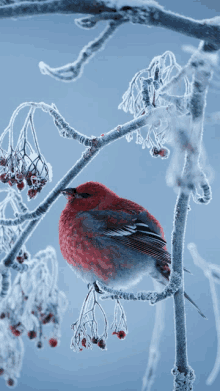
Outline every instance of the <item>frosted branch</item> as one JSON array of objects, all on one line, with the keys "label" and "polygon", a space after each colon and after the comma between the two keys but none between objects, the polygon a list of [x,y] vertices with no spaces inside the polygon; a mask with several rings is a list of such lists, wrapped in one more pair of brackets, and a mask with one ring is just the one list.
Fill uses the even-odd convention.
[{"label": "frosted branch", "polygon": [[165,288],[162,292],[140,292],[136,293],[126,292],[115,290],[106,286],[99,281],[96,281],[96,283],[100,289],[104,291],[105,292],[110,293],[110,295],[103,295],[99,297],[103,300],[108,299],[116,300],[114,299],[133,300],[150,301],[150,304],[153,305],[160,301],[165,299],[171,296],[176,292],[177,292],[181,285],[181,280],[178,273],[174,272],[171,276],[169,282]]},{"label": "frosted branch", "polygon": [[117,13],[121,11],[126,11],[132,23],[137,23],[144,24],[151,26],[166,28],[197,39],[206,41],[216,45],[220,45],[220,33],[219,22],[217,18],[205,19],[200,21],[174,13],[170,11],[166,11],[161,5],[154,1],[149,1],[145,2],[140,0],[117,1],[113,0],[92,2],[89,0],[74,1],[76,0],[51,0],[47,1],[29,1],[5,5],[0,7],[0,19],[21,17],[25,17],[34,15],[55,14],[84,14],[97,15],[109,13],[109,19],[112,19],[112,13]]},{"label": "frosted branch", "polygon": [[10,270],[6,268],[3,267],[3,265],[0,266],[1,284],[1,288],[0,297],[5,298],[10,288],[11,279]]},{"label": "frosted branch", "polygon": [[[200,164],[202,139],[203,135],[203,129],[204,115],[206,103],[206,98],[208,87],[214,71],[217,67],[218,56],[214,47],[201,41],[198,50],[194,50],[194,53],[189,61],[187,66],[180,70],[177,76],[173,77],[168,83],[159,90],[158,95],[162,92],[167,91],[172,87],[186,74],[185,70],[189,67],[193,72],[193,78],[191,91],[187,98],[186,106],[189,111],[183,118],[181,124],[177,117],[172,120],[172,125],[176,133],[175,149],[172,163],[169,168],[167,176],[167,181],[169,185],[174,186],[176,185],[181,187],[183,191],[187,194],[192,191],[193,198],[194,202],[208,204],[212,198],[211,188],[208,180]],[[182,171],[182,164],[186,158],[185,173],[183,178]],[[198,189],[203,190],[201,195]]]},{"label": "frosted branch", "polygon": [[[91,146],[84,153],[82,157],[54,188],[40,205],[32,212],[28,212],[21,214],[17,219],[0,219],[0,225],[8,226],[19,225],[28,220],[37,220],[43,216],[48,211],[52,204],[58,197],[60,193],[79,173],[89,162],[94,155],[98,154],[100,149],[103,147],[133,131],[133,130],[152,123],[160,118],[162,119],[168,116],[173,117],[176,113],[174,106],[166,106],[157,108],[152,112],[127,123],[123,125],[118,126],[104,135],[98,138],[90,138],[83,135],[68,125],[63,118],[55,108],[43,103],[32,103],[47,112],[54,118],[55,123],[59,130],[62,136],[75,139],[85,145]],[[33,222],[33,228],[35,225]]]},{"label": "frosted branch", "polygon": [[124,21],[129,21],[129,17],[126,18],[126,12],[124,11],[120,11],[122,12],[104,12],[100,14],[92,16],[89,16],[85,18],[75,19],[75,24],[79,27],[85,29],[90,29],[96,27],[97,22],[107,20],[119,20],[124,19]]},{"label": "frosted branch", "polygon": [[[174,391],[188,391],[192,389],[192,384],[194,379],[191,375],[191,370],[188,364],[187,350],[186,329],[185,307],[184,298],[183,264],[183,255],[185,234],[185,230],[187,219],[189,196],[180,191],[175,205],[172,237],[171,262],[172,267],[171,272],[176,272],[180,276],[182,284],[181,288],[174,294],[174,316],[175,338],[176,353],[175,356],[175,365],[172,373],[174,377]],[[184,389],[184,381],[185,381],[187,385]],[[188,379],[188,374],[190,375]]]},{"label": "frosted branch", "polygon": [[58,68],[52,68],[43,62],[42,61],[39,63],[39,67],[42,74],[51,76],[58,80],[67,82],[74,81],[82,75],[84,65],[89,62],[90,59],[95,55],[97,51],[104,49],[106,41],[111,38],[116,29],[123,23],[129,19],[113,21],[110,22],[102,33],[94,40],[88,43],[80,52],[77,60],[72,63],[66,65]]}]

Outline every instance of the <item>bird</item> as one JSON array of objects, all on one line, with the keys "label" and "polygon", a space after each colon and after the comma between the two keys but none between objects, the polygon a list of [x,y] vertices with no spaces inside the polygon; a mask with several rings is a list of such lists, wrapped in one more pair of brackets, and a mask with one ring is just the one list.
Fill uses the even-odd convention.
[{"label": "bird", "polygon": [[[158,220],[143,207],[133,201],[120,197],[106,186],[98,182],[89,181],[74,188],[65,188],[60,191],[67,199],[67,203],[60,216],[59,223],[59,245],[63,257],[74,271],[78,277],[88,284],[93,284],[97,289],[96,281],[100,282],[108,287],[121,290],[129,288],[137,284],[147,274],[165,286],[169,283],[171,256],[167,250],[165,237],[163,229]],[[207,318],[185,291],[184,296],[197,310],[202,317]]]}]

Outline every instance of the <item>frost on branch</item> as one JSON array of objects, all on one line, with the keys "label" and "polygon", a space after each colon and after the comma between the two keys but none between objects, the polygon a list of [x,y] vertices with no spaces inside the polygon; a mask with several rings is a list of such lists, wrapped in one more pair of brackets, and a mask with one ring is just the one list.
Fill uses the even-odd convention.
[{"label": "frost on branch", "polygon": [[[169,95],[165,94],[161,96],[158,91],[171,80],[171,76],[172,72],[179,71],[181,67],[177,63],[174,54],[167,50],[163,55],[155,57],[151,62],[148,68],[142,70],[137,72],[129,84],[129,87],[122,97],[122,101],[118,107],[126,112],[130,112],[135,118],[139,117],[140,115],[149,114],[155,110],[155,108],[166,107],[167,101],[175,107],[176,115],[181,116],[187,112],[188,96],[190,92],[190,84],[187,78],[184,79],[185,85],[185,94],[182,96]],[[136,144],[142,145],[142,149],[149,148],[152,156],[157,157],[159,156],[163,159],[169,157],[169,150],[163,145],[167,142],[169,143],[172,133],[171,125],[169,116],[167,114],[167,118],[157,119],[148,125],[142,128],[142,133],[139,128],[136,132]],[[127,141],[130,142],[133,138],[133,132],[126,136]]]},{"label": "frost on branch", "polygon": [[190,243],[187,247],[190,252],[194,262],[196,266],[200,267],[203,271],[205,276],[208,278],[210,286],[211,294],[216,325],[217,337],[217,351],[215,363],[213,368],[206,382],[207,385],[212,385],[219,373],[220,369],[220,317],[219,300],[217,295],[216,288],[215,284],[220,284],[220,266],[218,265],[206,262],[199,254],[196,246],[194,243]]},{"label": "frost on branch", "polygon": [[[19,135],[16,145],[14,147],[14,131],[13,129],[15,120],[20,110],[27,105],[23,104],[18,107],[13,113],[8,126],[3,132],[0,138],[0,181],[5,184],[7,183],[10,186],[17,186],[18,191],[22,191],[26,185],[30,188],[27,193],[29,200],[36,197],[36,195],[40,192],[47,182],[52,180],[52,169],[49,163],[46,162],[40,150],[34,125],[34,117],[35,107],[32,106],[29,111]],[[28,127],[31,130],[34,142],[34,149],[33,147],[28,139]],[[9,142],[7,151],[3,149],[2,144],[5,140],[5,136],[9,136]]]},{"label": "frost on branch", "polygon": [[[48,339],[49,346],[55,348],[58,344],[61,336],[60,331],[62,316],[67,307],[67,300],[64,293],[58,289],[57,284],[58,267],[55,250],[51,247],[47,247],[46,249],[38,252],[33,259],[28,260],[29,267],[27,272],[22,274],[18,273],[14,281],[6,298],[0,302],[0,372],[8,383],[11,378],[15,383],[15,378],[20,376],[23,353],[23,345],[22,336],[26,336],[29,340],[33,340],[39,349],[43,347],[43,340]],[[49,337],[46,337],[44,331],[48,324],[52,326]],[[47,265],[51,261],[51,271]]]},{"label": "frost on branch", "polygon": [[[173,271],[170,276],[169,282],[166,286],[162,292],[139,292],[137,293],[127,292],[120,290],[115,290],[111,288],[106,286],[99,281],[96,282],[96,283],[100,290],[103,295],[101,297],[102,300],[109,299],[113,299],[134,300],[149,301],[151,305],[153,305],[162,300],[174,295],[178,290],[181,286],[182,282],[179,273]],[[103,294],[105,292],[109,293],[109,295]]]},{"label": "frost on branch", "polygon": [[86,63],[95,55],[98,50],[104,49],[104,46],[107,40],[112,37],[113,34],[119,25],[125,21],[122,19],[117,21],[112,21],[108,24],[106,29],[94,40],[90,42],[84,47],[83,47],[78,56],[77,60],[72,63],[66,65],[58,68],[52,68],[43,62],[42,61],[39,63],[39,67],[42,74],[51,76],[57,80],[67,82],[74,81],[82,75],[83,68]]},{"label": "frost on branch", "polygon": [[[201,43],[199,49],[193,50],[193,54],[186,66],[182,68],[177,62],[173,53],[168,51],[162,55],[154,58],[148,68],[142,70],[137,73],[130,82],[128,90],[124,93],[119,109],[123,109],[126,112],[133,114],[134,118],[138,118],[142,115],[147,115],[148,120],[159,108],[168,114],[160,118],[156,115],[141,129],[135,130],[136,136],[136,143],[142,145],[142,149],[149,148],[151,156],[165,158],[169,156],[169,151],[165,146],[166,143],[174,148],[172,158],[167,174],[167,185],[175,187],[181,187],[186,192],[192,191],[194,201],[198,203],[208,203],[211,199],[211,189],[203,167],[201,167],[202,155],[201,157],[202,147],[203,123],[207,89],[212,76],[213,70],[217,71],[217,65],[218,55],[214,52],[204,51]],[[185,161],[188,166],[187,175],[184,179],[182,176],[182,171]],[[177,95],[176,90],[182,90],[181,81],[184,85],[184,93],[181,95]],[[167,103],[173,107],[175,114],[170,115]],[[126,135],[127,142],[133,139],[133,132]],[[191,83],[188,78],[189,74],[193,77]],[[203,195],[199,194],[198,188],[202,189]]]}]

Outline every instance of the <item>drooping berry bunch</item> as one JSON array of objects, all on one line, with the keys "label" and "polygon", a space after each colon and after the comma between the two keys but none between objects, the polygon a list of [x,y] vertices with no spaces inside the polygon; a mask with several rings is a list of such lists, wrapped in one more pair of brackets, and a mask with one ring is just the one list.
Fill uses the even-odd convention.
[{"label": "drooping berry bunch", "polygon": [[114,320],[111,326],[111,329],[113,329],[112,335],[117,335],[118,338],[122,340],[125,339],[126,336],[128,331],[127,326],[127,324],[125,312],[119,300],[117,299],[115,302],[114,316]]},{"label": "drooping berry bunch", "polygon": [[[87,349],[92,349],[94,344],[98,346],[101,350],[106,350],[106,344],[108,324],[106,315],[102,307],[97,300],[94,285],[89,286],[89,291],[83,303],[81,313],[79,319],[75,323],[71,325],[74,334],[71,340],[71,349],[75,351],[75,352],[79,352],[83,350],[83,347]],[[98,323],[96,319],[95,312],[96,307],[98,307],[103,315],[104,323],[104,333],[101,335],[98,334]]]},{"label": "drooping berry bunch", "polygon": [[[36,194],[40,192],[47,182],[52,180],[52,170],[50,164],[46,162],[40,150],[34,125],[34,120],[33,122],[35,108],[31,107],[24,124],[20,132],[15,149],[13,145],[13,126],[16,116],[23,106],[17,108],[11,118],[9,125],[2,134],[0,138],[0,181],[3,183],[7,183],[11,186],[16,185],[18,190],[22,191],[27,184],[28,188],[28,199],[36,198]],[[29,126],[31,129],[35,146],[35,151],[27,137],[27,133]],[[2,148],[2,144],[7,133],[9,136],[9,144],[8,151],[6,151]]]},{"label": "drooping berry bunch", "polygon": [[[67,300],[63,292],[58,290],[57,285],[58,266],[55,251],[52,247],[48,247],[44,250],[38,252],[33,259],[30,259],[30,255],[24,247],[16,258],[28,256],[29,269],[23,274],[18,273],[13,282],[10,295],[7,296],[4,301],[0,302],[0,376],[2,375],[6,381],[15,384],[16,378],[20,376],[21,367],[23,355],[23,347],[22,336],[27,335],[28,339],[35,342],[38,349],[43,348],[43,339],[48,339],[49,346],[53,348],[57,346],[61,335],[60,330],[62,314],[67,308]],[[50,324],[53,328],[51,336],[47,338],[44,334],[44,328]],[[50,260],[52,264],[52,274],[47,264]],[[12,358],[14,364],[12,365]]]},{"label": "drooping berry bunch", "polygon": [[[28,335],[29,339],[37,339],[36,345],[39,349],[43,347],[43,343],[42,339],[43,335],[43,328],[49,324],[53,324],[53,332],[48,342],[51,347],[57,347],[60,336],[60,329],[62,314],[65,310],[67,306],[67,301],[63,292],[59,291],[56,285],[57,281],[57,268],[58,268],[55,250],[49,246],[45,250],[39,251],[29,265],[29,268],[25,275],[22,274],[23,284],[25,287],[25,293],[29,298],[23,316],[23,320],[28,331]],[[50,260],[52,264],[52,274],[51,274],[47,264]]]},{"label": "drooping berry bunch", "polygon": [[[164,159],[169,157],[169,150],[164,145],[165,142],[169,142],[172,126],[172,120],[167,110],[167,102],[174,107],[176,117],[181,115],[187,112],[188,99],[192,85],[185,74],[183,78],[185,87],[185,92],[183,96],[179,96],[164,94],[160,93],[160,89],[168,84],[175,73],[180,71],[181,67],[176,61],[175,55],[171,51],[167,51],[160,56],[156,56],[151,62],[148,68],[142,70],[136,73],[131,81],[127,90],[122,97],[122,101],[118,107],[126,112],[130,112],[135,118],[148,113],[147,124],[140,129],[126,135],[127,142],[130,142],[133,138],[133,133],[136,132],[136,144],[142,145],[142,149],[149,148],[152,157],[160,157]],[[154,115],[154,109],[161,109],[159,115]],[[148,135],[143,136],[145,130]],[[148,76],[143,77],[143,73]],[[168,93],[172,93],[171,88]]]},{"label": "drooping berry bunch", "polygon": [[[95,284],[93,284],[92,288],[89,284],[89,292],[86,297],[83,303],[79,319],[74,323],[71,327],[74,333],[71,342],[71,347],[75,352],[79,352],[83,350],[83,348],[92,349],[93,345],[97,345],[101,350],[106,350],[106,341],[108,336],[107,331],[108,327],[108,323],[106,315],[104,310],[98,301],[97,302],[96,292],[99,292],[95,288]],[[114,330],[112,334],[115,335],[120,339],[124,339],[127,333],[127,329],[126,318],[124,310],[119,300],[116,300],[114,315],[114,321],[111,327]],[[103,315],[104,323],[104,333],[99,336],[98,329],[98,322],[96,318],[95,311],[96,307],[98,307]]]}]

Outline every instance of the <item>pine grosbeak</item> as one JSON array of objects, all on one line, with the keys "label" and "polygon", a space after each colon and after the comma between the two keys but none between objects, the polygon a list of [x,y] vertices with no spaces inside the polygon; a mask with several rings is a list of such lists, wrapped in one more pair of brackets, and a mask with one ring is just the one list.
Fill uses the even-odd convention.
[{"label": "pine grosbeak", "polygon": [[[68,188],[61,191],[68,199],[67,205],[60,215],[59,228],[59,241],[62,254],[78,276],[88,283],[99,281],[115,289],[124,289],[136,284],[147,274],[164,285],[169,282],[171,257],[167,249],[163,230],[160,224],[146,209],[134,202],[120,197],[105,186],[97,182],[88,182],[75,188]],[[200,314],[205,317],[189,296],[184,292],[185,297],[195,306]]]}]

